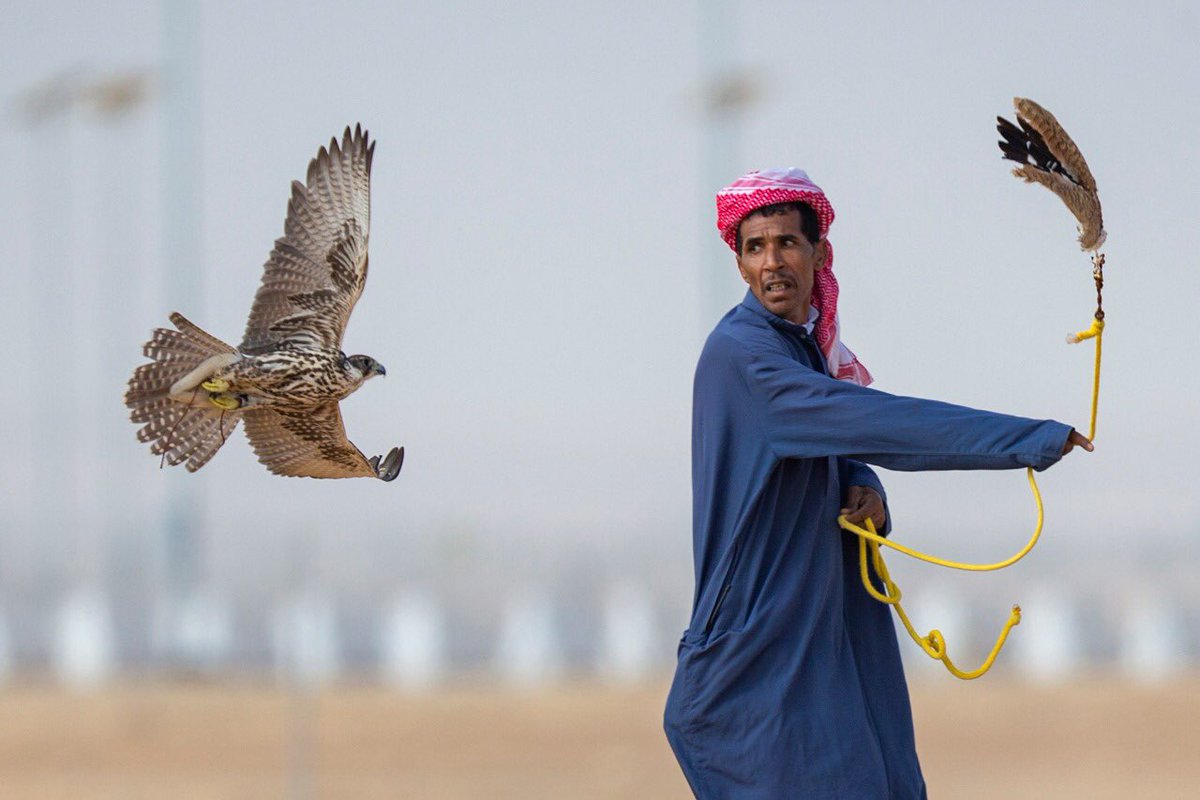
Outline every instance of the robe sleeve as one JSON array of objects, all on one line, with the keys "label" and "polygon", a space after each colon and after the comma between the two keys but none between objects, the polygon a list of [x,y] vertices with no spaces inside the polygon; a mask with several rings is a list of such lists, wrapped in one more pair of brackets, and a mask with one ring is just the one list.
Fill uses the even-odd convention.
[{"label": "robe sleeve", "polygon": [[767,444],[777,458],[808,458],[838,456],[902,471],[1033,468],[1040,472],[1058,461],[1072,427],[1056,421],[1027,419],[931,400],[893,395],[832,378],[801,364],[774,345],[737,342],[726,352],[740,371],[754,401]]}]

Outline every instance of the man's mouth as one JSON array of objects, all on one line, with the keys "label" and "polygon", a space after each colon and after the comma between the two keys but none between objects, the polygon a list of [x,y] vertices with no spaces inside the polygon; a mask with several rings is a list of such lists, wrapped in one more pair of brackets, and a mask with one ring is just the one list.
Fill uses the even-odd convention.
[{"label": "man's mouth", "polygon": [[774,279],[764,283],[763,287],[765,292],[770,293],[786,291],[792,287],[792,282],[785,279]]}]

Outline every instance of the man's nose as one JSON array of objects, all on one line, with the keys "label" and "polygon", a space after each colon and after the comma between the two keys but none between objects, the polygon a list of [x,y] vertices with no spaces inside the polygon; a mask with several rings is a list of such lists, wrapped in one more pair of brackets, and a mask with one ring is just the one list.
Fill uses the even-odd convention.
[{"label": "man's nose", "polygon": [[782,266],[781,249],[776,243],[768,243],[765,248],[764,252],[765,260],[765,265],[771,268]]}]

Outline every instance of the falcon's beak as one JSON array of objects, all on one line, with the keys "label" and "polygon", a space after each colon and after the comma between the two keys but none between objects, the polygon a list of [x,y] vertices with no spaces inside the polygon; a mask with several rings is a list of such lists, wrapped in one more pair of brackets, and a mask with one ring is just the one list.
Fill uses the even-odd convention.
[{"label": "falcon's beak", "polygon": [[383,365],[376,362],[374,372],[381,376],[386,376],[386,370]]}]

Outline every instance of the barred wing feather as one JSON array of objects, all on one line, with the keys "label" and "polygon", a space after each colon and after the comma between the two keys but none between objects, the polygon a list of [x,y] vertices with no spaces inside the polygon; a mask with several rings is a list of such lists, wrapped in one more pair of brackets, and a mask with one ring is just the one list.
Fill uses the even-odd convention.
[{"label": "barred wing feather", "polygon": [[402,450],[392,449],[381,465],[379,456],[369,460],[347,439],[337,402],[330,402],[305,412],[284,412],[273,409],[250,409],[243,414],[246,434],[260,461],[274,474],[287,476],[325,478],[377,477],[389,481],[398,474],[402,458]]},{"label": "barred wing feather", "polygon": [[364,288],[368,268],[368,246],[370,215],[370,174],[374,145],[359,124],[352,131],[347,126],[340,144],[335,138],[309,164],[305,183],[293,182],[283,237],[277,240],[264,268],[262,283],[256,294],[240,350],[252,354],[271,349],[286,340],[339,348],[350,316]]}]

